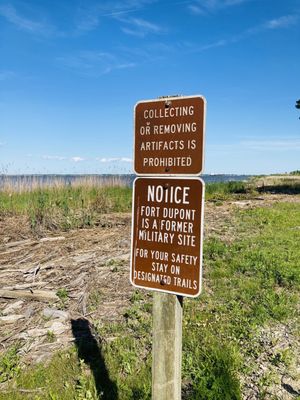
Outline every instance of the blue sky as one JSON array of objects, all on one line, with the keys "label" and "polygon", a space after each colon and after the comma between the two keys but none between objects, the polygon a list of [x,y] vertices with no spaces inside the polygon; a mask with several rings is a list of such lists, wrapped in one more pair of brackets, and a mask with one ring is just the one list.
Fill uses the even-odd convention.
[{"label": "blue sky", "polygon": [[136,102],[173,94],[192,95],[203,94],[207,100],[205,173],[263,173],[286,172],[300,168],[300,113],[294,106],[300,94],[300,0],[208,0],[166,1],[144,0],[104,1],[83,0],[37,1],[0,0],[0,173],[132,173],[133,121],[133,109]]}]

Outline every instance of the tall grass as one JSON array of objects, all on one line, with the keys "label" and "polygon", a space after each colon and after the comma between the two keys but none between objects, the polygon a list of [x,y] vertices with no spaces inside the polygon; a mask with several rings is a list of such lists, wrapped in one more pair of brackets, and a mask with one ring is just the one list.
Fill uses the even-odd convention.
[{"label": "tall grass", "polygon": [[[117,176],[82,176],[70,181],[65,177],[39,179],[41,177],[22,177],[14,179],[2,179],[2,189],[0,189],[0,215],[23,215],[27,216],[31,228],[36,231],[43,230],[65,230],[93,226],[99,222],[99,215],[114,212],[130,212],[132,192],[130,185],[130,176],[125,177]],[[206,186],[206,200],[224,200],[234,197],[247,196],[250,192],[249,188],[245,182],[229,182],[225,183],[211,183]]]},{"label": "tall grass", "polygon": [[238,195],[243,196],[247,194],[252,194],[253,189],[248,183],[241,181],[231,181],[229,182],[219,182],[211,183],[206,185],[205,194],[206,200],[210,200],[214,199],[219,200],[225,200],[229,198],[233,195]]},{"label": "tall grass", "polygon": [[32,230],[49,229],[54,230],[58,229],[63,230],[92,226],[97,223],[100,214],[115,212],[125,212],[130,210],[131,206],[131,189],[127,186],[101,186],[86,182],[81,186],[77,181],[76,185],[62,186],[59,185],[50,187],[27,190],[15,192],[4,190],[0,192],[0,215],[27,215]]},{"label": "tall grass", "polygon": [[131,179],[130,175],[14,175],[10,175],[0,174],[0,190],[4,192],[15,193],[31,192],[37,190],[68,187],[82,187],[80,186],[89,187],[106,187],[117,186],[122,187],[130,185]]},{"label": "tall grass", "polygon": [[[96,176],[79,176],[75,178],[70,175],[70,180],[64,176],[49,179],[41,177],[28,177],[22,177],[15,179],[2,180],[2,189],[0,189],[0,215],[26,215],[32,229],[36,231],[43,229],[58,230],[63,230],[93,226],[99,224],[99,215],[114,212],[129,212],[131,208],[131,202],[132,192],[130,186],[131,176]],[[257,181],[247,182],[239,181],[210,183],[206,185],[206,191],[205,196],[208,201],[222,202],[231,199],[247,199],[257,195],[262,192],[270,192],[290,194],[300,194],[299,183],[295,183],[291,180],[285,180],[276,185],[257,187]]]}]

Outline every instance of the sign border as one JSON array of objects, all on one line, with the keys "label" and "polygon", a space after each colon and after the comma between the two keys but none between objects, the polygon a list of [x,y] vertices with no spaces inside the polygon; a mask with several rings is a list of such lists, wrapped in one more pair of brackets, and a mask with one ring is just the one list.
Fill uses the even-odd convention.
[{"label": "sign border", "polygon": [[[205,185],[204,180],[200,177],[193,177],[171,176],[163,176],[159,175],[159,176],[144,177],[140,176],[134,179],[133,185],[132,204],[132,224],[131,231],[130,266],[130,282],[133,286],[141,289],[154,291],[177,295],[186,297],[195,298],[199,296],[202,292],[203,258],[204,224]],[[136,180],[144,179],[148,180],[155,179],[159,179],[172,180],[179,179],[183,181],[190,181],[194,180],[201,181],[203,188],[203,196],[201,196],[201,210],[200,233],[200,255],[199,253],[200,261],[199,270],[200,274],[199,281],[199,288],[198,292],[194,295],[186,294],[178,292],[172,291],[167,291],[162,289],[152,288],[147,287],[139,285],[133,282],[132,277],[132,273],[134,270],[133,266],[134,264],[134,257],[133,253],[134,243],[133,244],[134,236],[134,223],[135,217],[134,208],[135,190],[135,186]]]},{"label": "sign border", "polygon": [[[133,153],[133,169],[135,174],[139,177],[145,176],[148,177],[152,176],[155,177],[164,176],[169,177],[173,177],[177,176],[182,177],[184,176],[189,177],[196,177],[203,173],[205,166],[205,154],[204,150],[205,146],[206,117],[207,102],[205,97],[202,95],[192,95],[190,96],[172,96],[168,97],[168,96],[155,99],[146,100],[142,100],[137,102],[134,107],[134,130]],[[199,172],[195,173],[165,173],[140,173],[135,170],[136,152],[135,153],[136,137],[136,109],[138,105],[142,103],[157,102],[177,100],[186,99],[190,99],[192,98],[201,98],[204,103],[203,126],[203,135],[202,158],[203,162],[202,164],[202,168]]]}]

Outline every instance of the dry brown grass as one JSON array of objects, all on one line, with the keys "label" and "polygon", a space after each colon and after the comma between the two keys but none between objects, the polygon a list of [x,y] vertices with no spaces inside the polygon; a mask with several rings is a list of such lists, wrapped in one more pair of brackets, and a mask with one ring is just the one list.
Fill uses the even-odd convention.
[{"label": "dry brown grass", "polygon": [[45,189],[59,189],[67,187],[77,188],[80,187],[92,188],[107,187],[125,187],[130,185],[130,177],[127,175],[81,175],[76,176],[60,175],[38,175],[34,176],[30,175],[26,176],[26,175],[13,176],[9,175],[0,175],[0,191],[7,193],[19,193],[30,192]]}]

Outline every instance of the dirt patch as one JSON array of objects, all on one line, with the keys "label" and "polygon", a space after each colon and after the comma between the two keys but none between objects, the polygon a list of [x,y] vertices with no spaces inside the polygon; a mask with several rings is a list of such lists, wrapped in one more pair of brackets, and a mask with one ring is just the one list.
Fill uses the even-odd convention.
[{"label": "dirt patch", "polygon": [[133,289],[129,283],[128,273],[130,244],[130,214],[119,214],[118,215],[106,216],[101,228],[85,229],[67,232],[62,232],[58,235],[37,238],[21,225],[22,219],[18,220],[10,218],[6,221],[6,232],[1,231],[0,258],[0,344],[5,349],[17,341],[21,343],[24,360],[34,362],[48,358],[49,354],[73,340],[70,323],[71,319],[82,317],[103,321],[113,321],[119,318],[126,308]]}]

